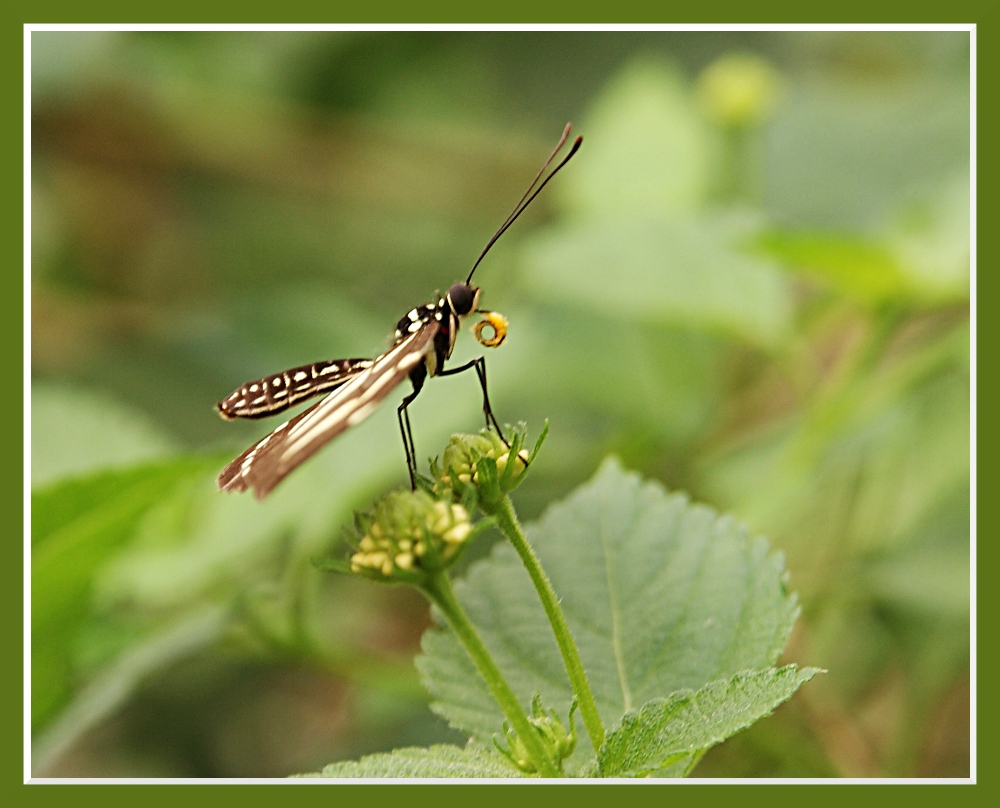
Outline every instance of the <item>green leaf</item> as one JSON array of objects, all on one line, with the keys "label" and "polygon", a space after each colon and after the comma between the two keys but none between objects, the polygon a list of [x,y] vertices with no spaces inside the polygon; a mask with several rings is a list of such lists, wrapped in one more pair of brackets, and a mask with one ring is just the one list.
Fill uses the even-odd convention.
[{"label": "green leaf", "polygon": [[708,198],[715,148],[713,128],[701,117],[680,73],[668,64],[647,57],[629,63],[604,89],[578,130],[586,135],[582,156],[554,189],[566,209],[603,218],[623,218],[688,210],[699,206]]},{"label": "green leaf", "polygon": [[381,753],[367,756],[358,761],[348,761],[329,764],[320,773],[299,775],[303,777],[352,778],[515,778],[526,776],[515,769],[501,755],[473,744],[463,748],[450,745],[436,745],[428,748],[412,747],[397,749],[390,753]]},{"label": "green leaf", "polygon": [[787,333],[791,322],[792,302],[789,278],[768,258],[741,253],[736,247],[757,227],[753,222],[735,216],[657,219],[638,217],[623,221],[605,220],[553,228],[530,242],[524,255],[525,275],[544,299],[569,302],[633,320],[683,324],[690,327],[725,331],[756,344],[771,345]]},{"label": "green leaf", "polygon": [[968,484],[970,440],[969,425],[968,326],[965,322],[918,351],[870,374],[858,375],[814,402],[800,415],[740,439],[708,461],[700,479],[712,498],[741,513],[754,527],[776,538],[791,556],[800,587],[827,587],[834,554],[882,552],[912,540],[921,521],[957,488]]},{"label": "green leaf", "polygon": [[[503,400],[509,388],[516,392],[520,413],[536,413],[555,418],[566,411],[596,413],[614,423],[639,425],[643,435],[674,442],[688,440],[701,433],[721,392],[717,368],[727,344],[723,338],[682,328],[631,322],[588,309],[544,305],[507,311],[513,332],[502,350],[489,357],[491,393],[496,384],[498,402]],[[601,383],[594,383],[595,373],[600,375]],[[646,444],[657,443],[647,437]]]},{"label": "green leaf", "polygon": [[[551,579],[576,642],[604,723],[609,727],[638,705],[747,670],[771,666],[782,651],[798,613],[795,597],[787,594],[783,584],[783,557],[770,551],[764,538],[752,538],[733,520],[622,470],[615,460],[607,460],[594,477],[527,529],[527,534]],[[573,696],[550,628],[527,575],[511,547],[501,543],[454,588],[508,682],[525,705],[537,690],[546,708],[566,715]],[[502,718],[485,685],[449,630],[441,626],[426,631],[417,665],[435,701],[432,707],[454,725],[486,743],[500,728]],[[581,766],[590,754],[589,743],[582,737],[571,764]]]},{"label": "green leaf", "polygon": [[966,298],[969,293],[971,210],[970,199],[970,177],[962,170],[938,185],[923,189],[903,205],[890,222],[886,236],[894,255],[914,288],[930,299]]},{"label": "green leaf", "polygon": [[781,668],[742,672],[728,679],[712,682],[696,691],[677,692],[664,699],[656,699],[625,715],[617,727],[610,731],[597,757],[600,774],[605,777],[640,776],[650,774],[679,759],[720,742],[770,713],[819,671],[815,667],[799,670],[793,665]]},{"label": "green leaf", "polygon": [[772,230],[761,235],[753,245],[762,252],[788,264],[795,271],[822,279],[839,292],[868,304],[875,304],[904,297],[907,291],[906,277],[891,249],[886,245],[873,239],[849,235],[813,232],[791,232]]},{"label": "green leaf", "polygon": [[32,386],[31,416],[31,478],[33,486],[50,483],[62,477],[76,475],[114,466],[131,466],[143,461],[148,462],[175,452],[178,446],[142,415],[129,407],[98,394],[64,385],[34,382]]},{"label": "green leaf", "polygon": [[131,694],[153,673],[216,642],[229,625],[227,610],[217,606],[207,608],[168,623],[151,632],[92,676],[46,729],[35,737],[32,746],[32,764],[35,771],[42,771],[110,713],[121,707]]},{"label": "green leaf", "polygon": [[133,536],[136,525],[146,512],[180,484],[218,465],[218,457],[179,458],[167,463],[99,474],[91,477],[70,480],[32,493],[32,720],[37,727],[47,721],[69,696],[72,682],[71,641],[86,615],[89,595],[95,572]]},{"label": "green leaf", "polygon": [[871,565],[865,574],[870,592],[881,601],[918,614],[940,615],[967,620],[970,612],[970,577],[971,573],[969,549],[967,544],[962,546],[951,545],[910,548]]},{"label": "green leaf", "polygon": [[817,77],[796,81],[764,134],[763,155],[768,207],[773,219],[798,225],[865,230],[876,224],[916,187],[937,181],[969,165],[969,76],[946,77],[923,75],[882,82],[859,80],[834,81]]},{"label": "green leaf", "polygon": [[878,304],[895,300],[934,302],[968,297],[970,226],[969,180],[967,174],[956,174],[944,182],[912,195],[893,215],[878,234],[862,236],[804,230],[799,233],[775,228],[754,239],[754,248],[789,265],[795,271],[821,278],[837,291],[867,304]]}]

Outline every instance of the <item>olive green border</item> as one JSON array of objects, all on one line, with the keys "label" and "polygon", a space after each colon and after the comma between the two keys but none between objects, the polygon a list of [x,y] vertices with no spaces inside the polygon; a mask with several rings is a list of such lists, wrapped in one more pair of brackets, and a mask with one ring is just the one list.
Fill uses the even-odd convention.
[{"label": "olive green border", "polygon": [[[881,23],[976,24],[979,86],[977,132],[981,134],[977,168],[978,222],[985,237],[978,240],[978,272],[977,312],[991,312],[998,283],[993,239],[996,218],[988,212],[996,206],[988,178],[996,176],[997,156],[989,144],[996,141],[996,83],[990,78],[999,74],[996,36],[1000,14],[997,2],[903,3],[880,0],[849,0],[827,5],[766,1],[668,5],[648,0],[585,4],[508,0],[500,3],[384,2],[347,5],[294,0],[260,5],[181,0],[159,5],[105,1],[15,3],[3,13],[2,77],[11,115],[1,131],[11,144],[2,163],[7,212],[0,220],[12,249],[0,278],[9,289],[0,296],[2,343],[15,357],[10,366],[23,366],[23,119],[23,26],[27,23],[232,23],[352,22],[357,23],[630,23]],[[40,786],[22,786],[22,575],[22,452],[19,448],[5,451],[4,512],[15,515],[3,546],[11,557],[2,568],[7,579],[0,589],[8,647],[15,649],[3,668],[2,749],[3,784],[16,791],[10,804],[46,803],[83,797],[72,785],[73,794]],[[596,786],[528,786],[532,791],[499,791],[501,786],[474,786],[475,794],[454,786],[380,786],[375,789],[348,785],[301,785],[297,791],[244,788],[225,797],[242,801],[277,800],[299,804],[410,803],[476,800],[485,806],[508,800],[587,802],[622,798]],[[986,358],[977,388],[979,457],[988,457],[983,447],[994,444],[996,429],[990,415],[997,399],[993,357],[998,317],[983,317],[979,322],[978,355]],[[196,798],[189,789],[183,793],[133,786],[99,787],[87,797],[112,803],[172,804],[178,799],[212,800],[223,796],[200,787]],[[696,799],[716,801],[758,797],[768,800],[859,800],[856,785],[843,794],[806,786],[809,794],[788,792],[788,786],[762,786],[766,790],[784,788],[779,794],[758,790],[734,795],[728,787],[699,792]],[[0,396],[5,422],[15,423],[23,418],[20,382]],[[979,801],[997,778],[990,769],[979,773],[979,786],[947,795],[946,800]],[[630,805],[651,805],[670,798],[657,785],[636,786],[627,795]],[[978,715],[981,726],[990,728],[997,709],[993,687],[979,688]],[[986,502],[998,481],[989,464],[979,463],[977,489]],[[996,569],[995,541],[978,542],[978,569]],[[983,586],[980,615],[992,615],[996,587]],[[992,732],[980,734],[977,760],[991,760]],[[979,536],[996,537],[996,516],[978,521]],[[979,671],[993,654],[993,642],[980,646]],[[885,795],[864,786],[864,800],[884,802]],[[695,797],[689,791],[669,795],[682,801]]]}]

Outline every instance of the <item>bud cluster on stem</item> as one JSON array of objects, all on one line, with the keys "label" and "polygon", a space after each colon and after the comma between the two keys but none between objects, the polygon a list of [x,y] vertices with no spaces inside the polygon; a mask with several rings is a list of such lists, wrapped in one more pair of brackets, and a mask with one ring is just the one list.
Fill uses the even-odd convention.
[{"label": "bud cluster on stem", "polygon": [[[418,477],[419,490],[393,491],[378,499],[371,509],[356,515],[357,536],[348,563],[331,561],[324,566],[384,582],[407,583],[418,587],[440,610],[483,677],[506,718],[504,730],[508,748],[502,752],[522,771],[550,777],[560,775],[562,761],[572,753],[577,741],[572,716],[578,704],[592,746],[596,751],[604,741],[604,730],[580,657],[553,588],[520,526],[508,493],[523,481],[548,432],[547,423],[530,454],[524,447],[527,428],[522,424],[510,430],[510,441],[487,429],[476,435],[454,435],[440,458],[431,462],[431,479]],[[536,695],[530,720],[451,590],[448,572],[476,536],[490,526],[497,525],[515,548],[531,578],[552,628],[573,689],[574,701],[569,716],[570,730],[566,730],[554,712],[544,710]],[[473,524],[472,517],[477,508],[489,517]]]},{"label": "bud cluster on stem", "polygon": [[[540,695],[536,692],[532,698],[530,722],[534,734],[538,737],[550,757],[561,770],[562,762],[572,754],[576,747],[576,732],[573,717],[577,704],[575,698],[570,707],[568,718],[569,731],[563,724],[554,710],[547,710],[543,708]],[[499,751],[518,768],[527,773],[535,773],[537,770],[523,738],[505,722],[503,728],[507,743],[507,748],[502,747],[494,738],[494,744]]]},{"label": "bud cluster on stem", "polygon": [[486,521],[473,526],[469,508],[460,503],[436,499],[425,491],[393,491],[378,500],[372,509],[357,515],[356,524],[360,535],[349,561],[349,571],[375,579],[421,585],[428,575],[451,566],[472,539],[490,525]]},{"label": "bud cluster on stem", "polygon": [[548,433],[547,423],[531,452],[523,448],[526,437],[526,429],[523,423],[511,430],[509,444],[492,430],[484,429],[477,435],[454,435],[447,446],[440,461],[434,460],[431,464],[432,479],[430,485],[435,494],[461,500],[473,495],[481,510],[490,515],[509,492],[518,486],[538,453]]}]

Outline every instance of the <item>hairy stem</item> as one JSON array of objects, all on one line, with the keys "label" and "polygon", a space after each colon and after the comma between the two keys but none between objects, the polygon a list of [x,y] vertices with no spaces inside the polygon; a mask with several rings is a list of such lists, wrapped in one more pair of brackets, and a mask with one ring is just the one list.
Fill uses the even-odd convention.
[{"label": "hairy stem", "polygon": [[600,749],[605,737],[605,731],[575,643],[551,583],[541,566],[519,523],[509,496],[504,495],[492,513],[500,529],[512,544],[531,578],[553,630],[573,692],[576,697],[584,724],[595,752]]},{"label": "hairy stem", "polygon": [[515,731],[527,750],[537,771],[544,777],[560,777],[561,773],[550,757],[546,749],[519,702],[469,620],[467,615],[455,597],[450,581],[444,572],[435,575],[423,590],[444,615],[450,626],[477,667],[506,718]]}]

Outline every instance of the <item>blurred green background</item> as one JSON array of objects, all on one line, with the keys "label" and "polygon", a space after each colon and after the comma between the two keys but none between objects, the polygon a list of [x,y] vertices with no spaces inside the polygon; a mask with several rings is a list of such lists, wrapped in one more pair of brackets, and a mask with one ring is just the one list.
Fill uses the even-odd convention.
[{"label": "blurred green background", "polygon": [[[37,776],[282,776],[399,745],[462,740],[428,710],[412,664],[428,609],[415,593],[317,573],[308,559],[332,546],[355,510],[407,477],[392,405],[386,407],[299,469],[266,503],[214,492],[218,468],[277,422],[224,424],[212,404],[243,381],[308,361],[379,353],[399,316],[464,275],[571,119],[584,147],[476,272],[485,304],[510,318],[508,342],[488,357],[492,400],[500,421],[552,422],[549,440],[515,502],[526,520],[590,476],[605,454],[737,516],[783,551],[804,611],[786,658],[830,670],[771,717],[705,756],[696,776],[969,776],[970,221],[969,40],[968,33],[35,32],[32,37],[32,249],[33,721]],[[439,454],[450,432],[479,428],[480,400],[474,377],[433,380],[411,409],[419,455]],[[475,342],[464,334],[454,360],[473,357]]]}]

